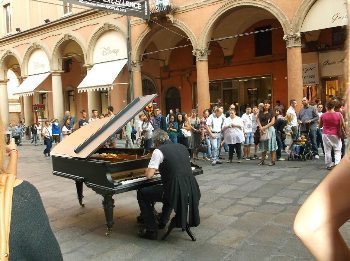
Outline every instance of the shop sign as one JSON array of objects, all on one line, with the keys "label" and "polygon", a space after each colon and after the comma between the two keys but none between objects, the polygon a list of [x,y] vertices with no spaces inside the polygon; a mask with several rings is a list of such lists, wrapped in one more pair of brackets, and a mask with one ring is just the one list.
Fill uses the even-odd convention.
[{"label": "shop sign", "polygon": [[85,6],[102,10],[107,11],[113,12],[125,15],[139,17],[143,19],[149,19],[150,14],[149,9],[149,5],[148,0],[66,0],[73,4]]},{"label": "shop sign", "polygon": [[32,107],[33,112],[44,111],[45,111],[45,105],[43,104],[34,104]]},{"label": "shop sign", "polygon": [[319,84],[319,71],[318,64],[314,63],[312,64],[303,64],[303,84],[306,85],[315,85]]},{"label": "shop sign", "polygon": [[344,71],[345,61],[345,52],[343,51],[331,51],[333,52],[320,53],[319,56],[319,60],[321,71],[321,76],[323,77],[334,76],[338,76],[343,75]]}]

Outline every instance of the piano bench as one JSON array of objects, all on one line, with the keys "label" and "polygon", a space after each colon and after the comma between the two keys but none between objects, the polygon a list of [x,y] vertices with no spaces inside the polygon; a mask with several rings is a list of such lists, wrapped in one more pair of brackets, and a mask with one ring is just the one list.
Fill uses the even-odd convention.
[{"label": "piano bench", "polygon": [[[176,226],[176,219],[174,216],[171,221],[167,231],[162,238],[162,240],[164,240],[168,237],[171,232]],[[190,229],[189,225],[187,224],[185,229],[182,229],[182,231],[183,231],[187,230],[186,231],[188,235],[191,239],[192,241],[196,241],[196,239],[191,230]]]}]

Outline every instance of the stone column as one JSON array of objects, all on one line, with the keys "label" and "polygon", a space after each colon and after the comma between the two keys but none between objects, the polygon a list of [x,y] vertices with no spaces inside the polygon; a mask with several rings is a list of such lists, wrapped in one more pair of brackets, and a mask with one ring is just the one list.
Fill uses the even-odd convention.
[{"label": "stone column", "polygon": [[196,56],[197,79],[197,87],[198,107],[198,111],[199,115],[202,115],[203,110],[209,108],[210,108],[210,102],[209,81],[208,60],[209,50],[207,49],[195,49],[192,54]]},{"label": "stone column", "polygon": [[[90,90],[87,92],[88,100],[88,117],[90,116],[93,109],[99,110],[98,111],[100,114],[101,110],[101,103],[100,92],[98,91],[94,91]],[[77,112],[78,111],[79,112],[82,110],[78,108]]]},{"label": "stone column", "polygon": [[301,42],[301,38],[300,33],[294,33],[296,34],[285,35],[284,40],[286,41],[287,51],[287,60],[288,82],[288,101],[294,99],[298,102],[298,107],[300,107],[303,96],[303,88],[302,67],[302,63]]},{"label": "stone column", "polygon": [[7,81],[0,81],[0,111],[1,119],[5,127],[7,127],[9,123],[9,105],[7,87]]},{"label": "stone column", "polygon": [[59,120],[60,122],[63,120],[64,114],[64,102],[62,84],[62,76],[63,71],[53,71],[52,74],[52,92],[53,110],[53,114],[54,118]]},{"label": "stone column", "polygon": [[141,62],[139,61],[132,61],[132,69],[133,83],[133,87],[134,99],[143,95],[142,88],[142,81],[141,66]]},{"label": "stone column", "polygon": [[25,124],[26,126],[30,126],[34,121],[34,114],[32,106],[33,106],[33,96],[25,96],[23,97],[24,109],[24,114]]}]

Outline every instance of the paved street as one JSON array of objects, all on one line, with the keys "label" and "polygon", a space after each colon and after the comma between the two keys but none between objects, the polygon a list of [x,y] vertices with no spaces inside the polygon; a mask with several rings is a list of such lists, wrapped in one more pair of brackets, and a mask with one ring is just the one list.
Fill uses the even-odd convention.
[{"label": "paved street", "polygon": [[[257,166],[258,161],[245,161],[241,164],[235,163],[212,166],[199,160],[205,174],[198,177],[202,195],[200,207],[201,225],[193,230],[197,238],[197,242],[191,242],[187,234],[175,229],[166,241],[151,241],[137,238],[136,216],[139,214],[135,191],[115,196],[116,206],[114,213],[114,230],[110,238],[105,237],[104,215],[101,203],[102,198],[89,189],[85,189],[85,208],[81,208],[77,202],[74,182],[52,175],[51,159],[43,157],[42,146],[23,145],[20,149],[19,177],[28,180],[38,188],[43,200],[51,223],[62,250],[65,260],[223,260],[310,260],[311,256],[295,236],[292,230],[293,219],[299,206],[327,173],[324,167],[323,160],[302,162],[278,162],[275,167]],[[350,240],[350,226],[347,224],[342,228],[346,238]]]}]

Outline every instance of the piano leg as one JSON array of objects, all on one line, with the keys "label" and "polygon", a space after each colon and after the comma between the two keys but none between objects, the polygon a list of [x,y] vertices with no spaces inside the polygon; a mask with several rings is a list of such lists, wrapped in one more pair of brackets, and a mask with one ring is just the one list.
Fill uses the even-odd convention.
[{"label": "piano leg", "polygon": [[106,194],[108,195],[104,195],[103,205],[105,214],[106,223],[107,227],[107,231],[105,235],[108,236],[111,234],[112,228],[114,223],[113,220],[113,211],[115,206],[114,203],[113,194]]},{"label": "piano leg", "polygon": [[76,182],[76,187],[79,204],[82,206],[80,207],[85,207],[85,205],[83,203],[83,181],[76,181],[75,184]]}]

